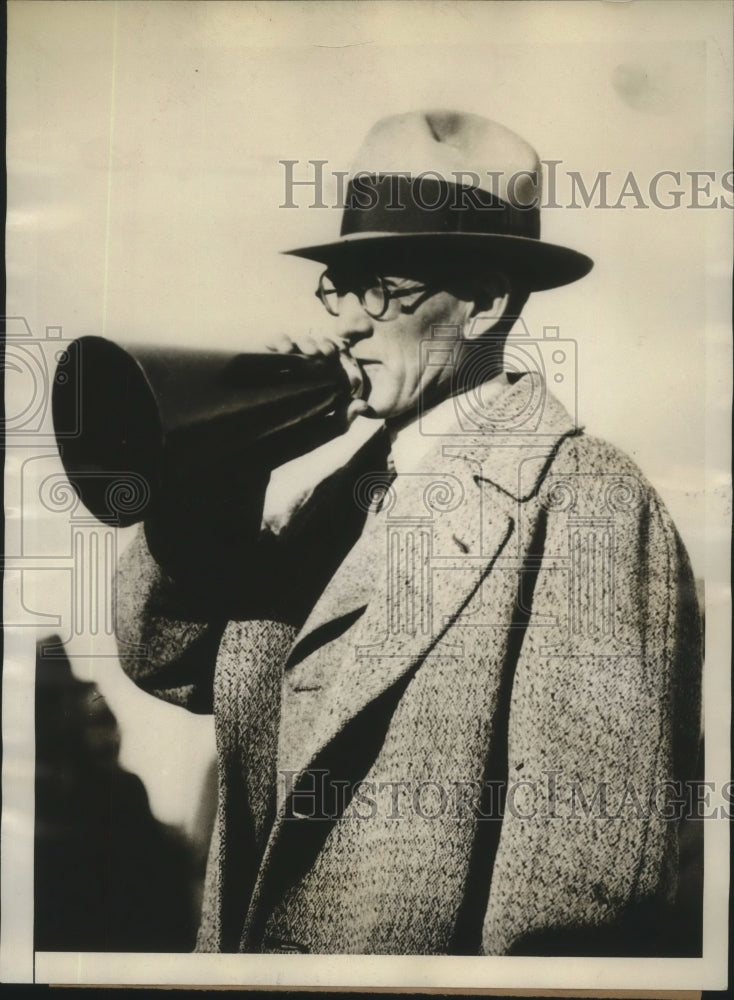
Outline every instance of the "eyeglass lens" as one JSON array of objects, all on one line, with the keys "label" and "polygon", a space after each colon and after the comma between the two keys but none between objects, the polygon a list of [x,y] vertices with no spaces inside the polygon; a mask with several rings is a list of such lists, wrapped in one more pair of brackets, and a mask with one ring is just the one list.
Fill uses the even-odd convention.
[{"label": "eyeglass lens", "polygon": [[330,276],[325,272],[320,279],[317,294],[329,313],[334,316],[338,316],[340,307],[339,298],[349,292],[356,294],[365,311],[374,318],[380,318],[385,312],[389,302],[389,294],[382,278],[372,277],[363,282],[355,283],[350,287],[337,288]]}]

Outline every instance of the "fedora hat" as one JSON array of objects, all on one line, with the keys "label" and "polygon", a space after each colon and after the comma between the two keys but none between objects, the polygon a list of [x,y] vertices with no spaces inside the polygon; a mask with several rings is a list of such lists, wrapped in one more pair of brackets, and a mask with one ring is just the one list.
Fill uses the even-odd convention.
[{"label": "fedora hat", "polygon": [[386,266],[407,269],[412,266],[479,265],[519,278],[530,292],[560,286],[583,277],[594,266],[590,258],[572,249],[540,240],[541,165],[536,151],[519,136],[498,123],[473,114],[447,110],[408,112],[382,119],[373,126],[358,153],[347,183],[340,235],[334,242],[290,250],[284,252],[328,265],[373,265],[384,271]]}]

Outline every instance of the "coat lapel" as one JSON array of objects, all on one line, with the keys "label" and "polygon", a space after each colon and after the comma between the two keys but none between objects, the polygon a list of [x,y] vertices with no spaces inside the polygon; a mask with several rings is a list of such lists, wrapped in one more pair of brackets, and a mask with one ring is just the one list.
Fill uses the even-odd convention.
[{"label": "coat lapel", "polygon": [[[305,771],[349,721],[423,660],[472,595],[492,563],[480,554],[480,533],[485,533],[484,544],[498,554],[511,533],[513,521],[506,505],[498,506],[489,517],[481,517],[481,491],[464,459],[447,462],[461,474],[445,472],[433,482],[454,491],[452,510],[429,509],[425,494],[432,484],[429,474],[409,478],[408,484],[397,483],[395,505],[377,515],[334,579],[341,593],[329,596],[309,633],[298,640],[301,649],[335,622],[335,612],[349,621],[349,613],[364,609],[328,647],[316,649],[285,672],[282,727],[291,732],[289,760],[280,759],[279,765],[290,770]],[[443,649],[443,655],[460,654],[461,647]]]},{"label": "coat lapel", "polygon": [[331,625],[342,619],[350,617],[367,606],[374,590],[377,567],[373,555],[373,545],[380,532],[380,524],[377,520],[377,514],[368,514],[368,520],[360,537],[350,551],[325,589],[299,633],[290,651],[286,667],[293,672],[299,662],[305,658],[319,635]]},{"label": "coat lapel", "polygon": [[[279,763],[299,772],[305,770],[348,722],[426,657],[469,601],[513,534],[518,505],[535,491],[560,440],[575,430],[569,415],[535,376],[525,376],[505,391],[487,413],[482,435],[438,436],[419,473],[400,476],[388,489],[381,511],[369,515],[365,530],[338,570],[293,645],[286,670],[281,728],[291,730],[297,757]],[[535,400],[542,391],[545,403],[533,435],[517,433],[512,421],[517,413],[524,421],[529,401]],[[443,655],[459,655],[462,650],[443,644]],[[313,692],[313,699],[299,696],[306,690]]]}]

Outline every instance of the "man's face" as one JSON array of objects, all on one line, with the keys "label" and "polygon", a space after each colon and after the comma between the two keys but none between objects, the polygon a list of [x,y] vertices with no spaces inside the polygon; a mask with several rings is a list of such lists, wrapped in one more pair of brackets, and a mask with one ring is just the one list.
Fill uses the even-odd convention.
[{"label": "man's face", "polygon": [[[420,400],[429,407],[448,394],[453,368],[448,351],[433,352],[439,359],[432,358],[430,367],[425,364],[427,352],[420,344],[432,338],[436,327],[451,328],[442,330],[443,336],[460,337],[473,304],[437,286],[412,278],[386,276],[383,281],[389,292],[398,292],[397,297],[391,298],[384,316],[376,318],[370,314],[360,300],[358,293],[367,280],[343,279],[337,282],[339,315],[335,319],[337,338],[348,346],[351,355],[359,363],[365,381],[364,398],[375,416],[391,419],[414,412]],[[370,305],[369,296],[365,295],[365,304]]]}]

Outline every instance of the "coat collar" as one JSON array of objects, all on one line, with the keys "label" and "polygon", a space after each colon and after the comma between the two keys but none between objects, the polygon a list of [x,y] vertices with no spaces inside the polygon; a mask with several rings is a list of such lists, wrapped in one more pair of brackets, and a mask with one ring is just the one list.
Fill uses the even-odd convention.
[{"label": "coat collar", "polygon": [[478,415],[473,412],[471,424],[465,420],[466,433],[454,443],[444,444],[443,453],[460,456],[477,467],[477,476],[517,501],[525,501],[534,496],[559,445],[566,437],[580,433],[567,411],[547,388],[543,379],[537,373],[527,373],[513,377],[507,390],[498,397],[492,406]]}]

